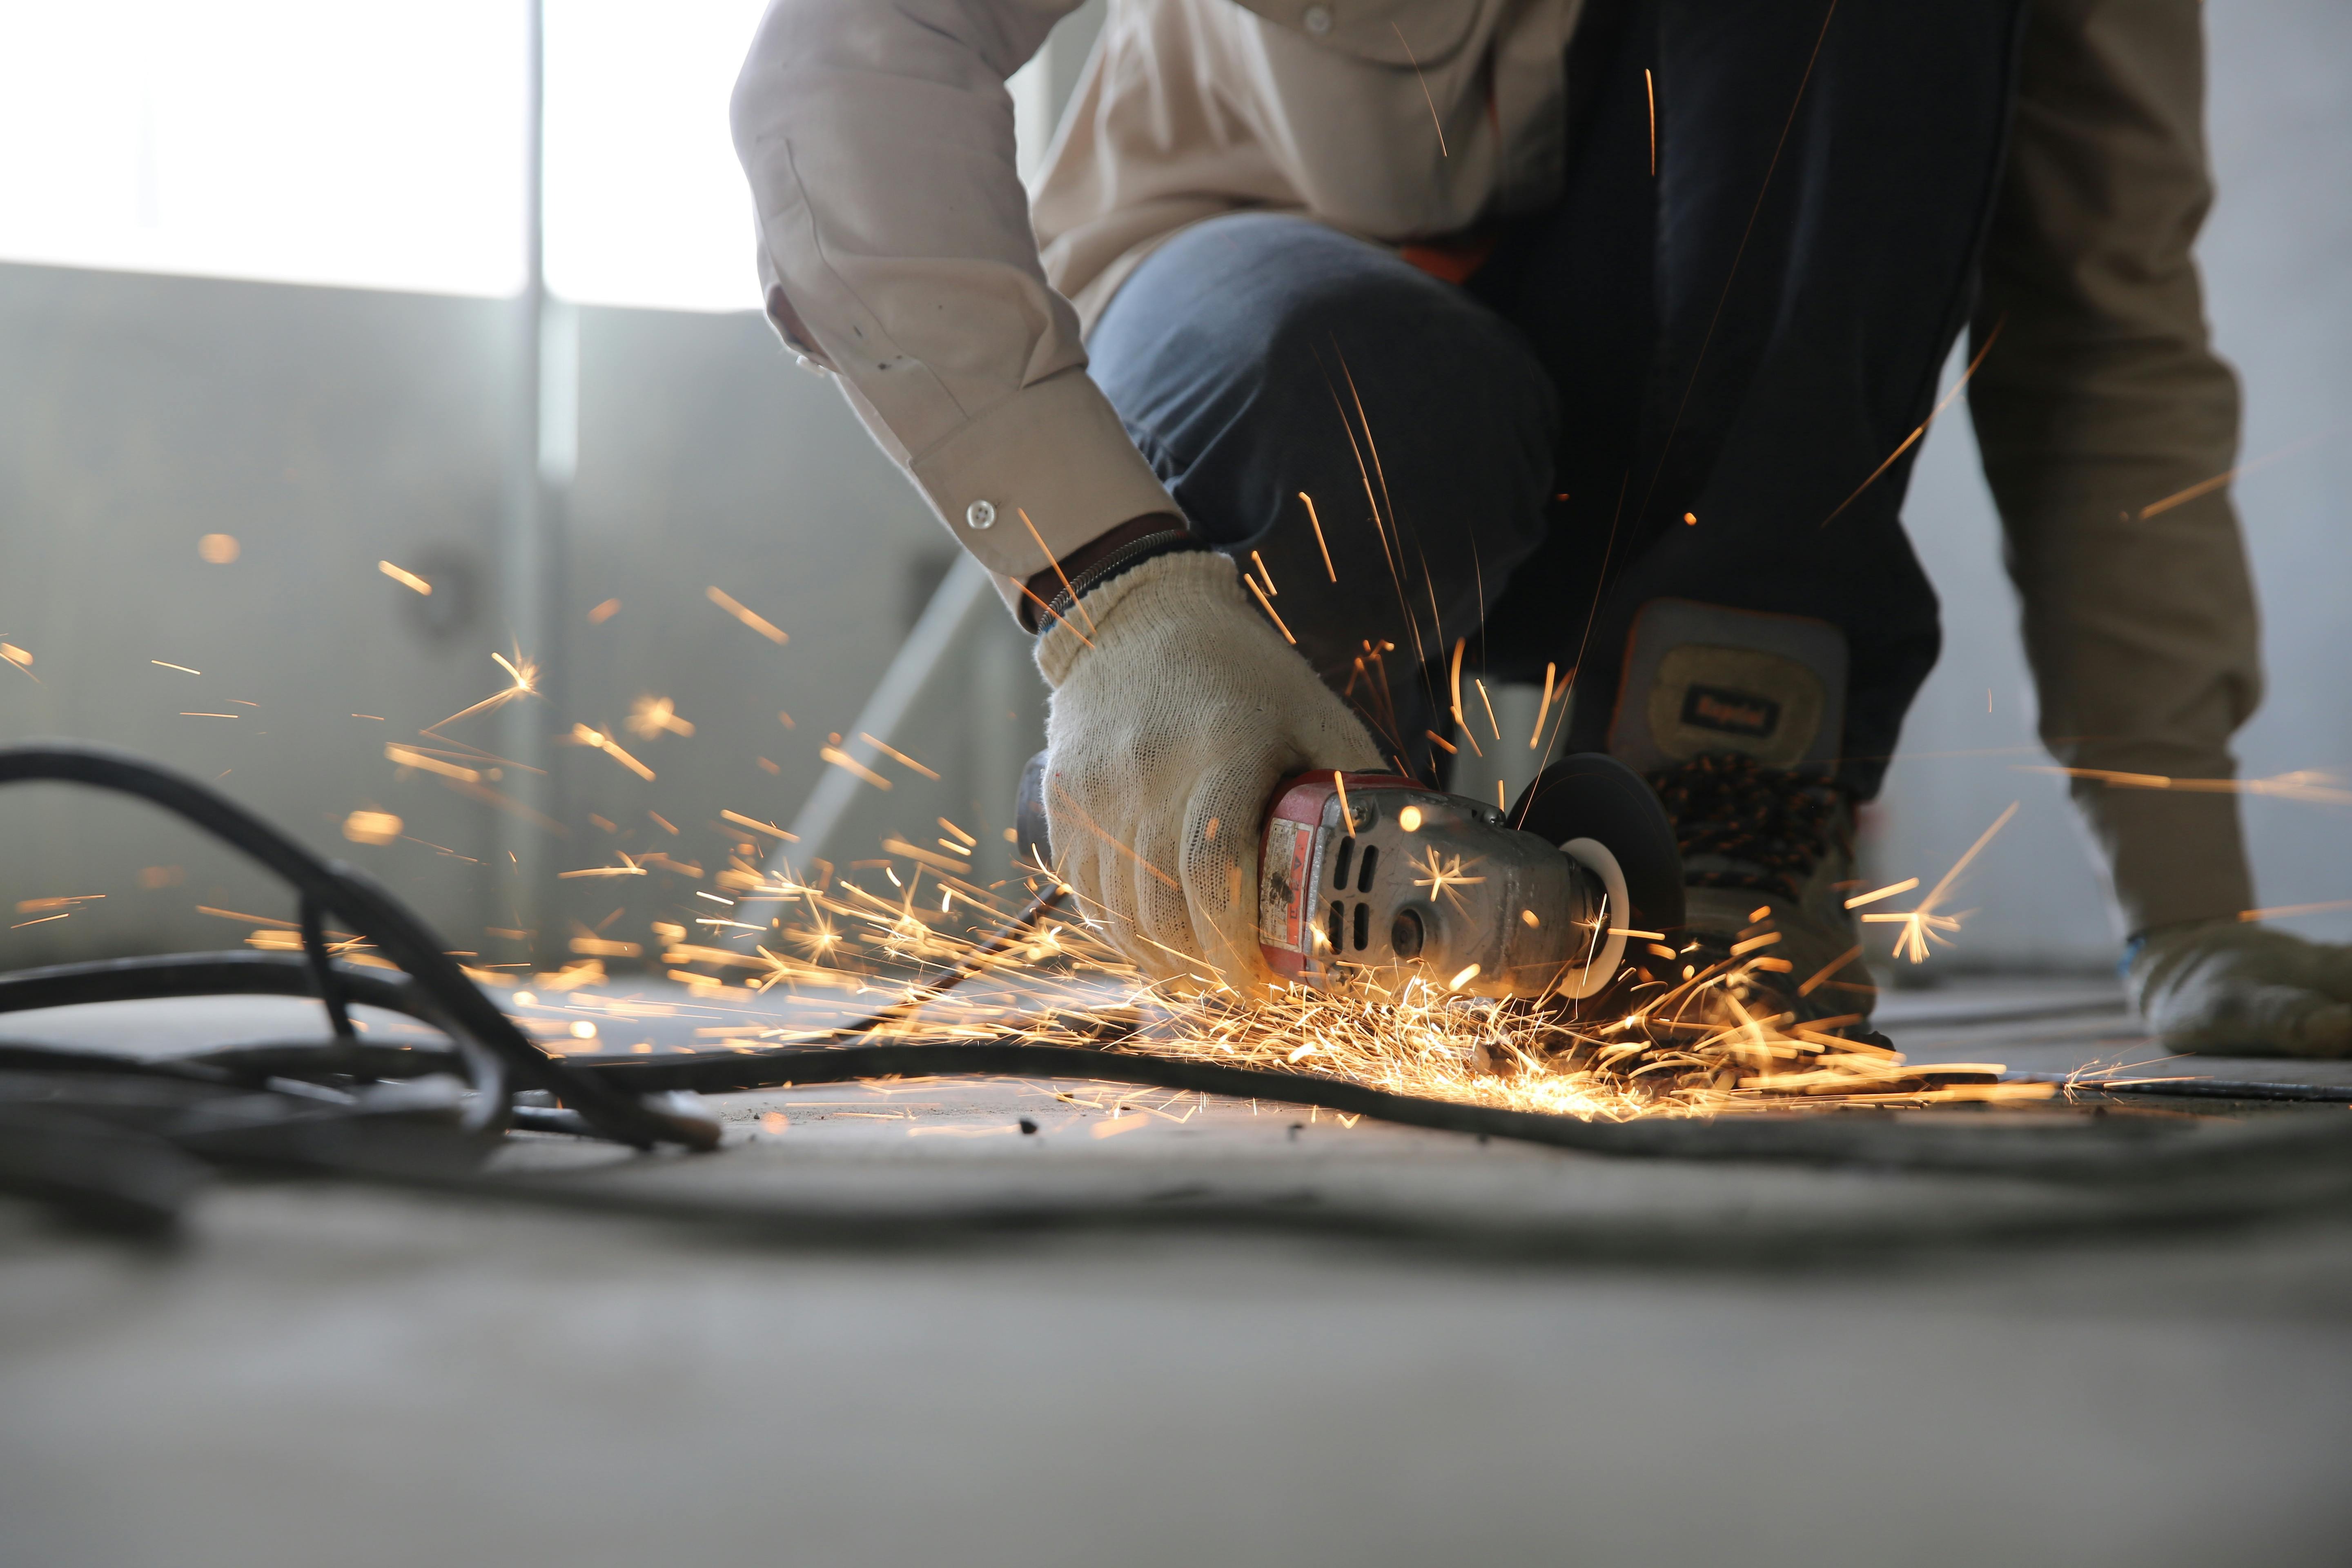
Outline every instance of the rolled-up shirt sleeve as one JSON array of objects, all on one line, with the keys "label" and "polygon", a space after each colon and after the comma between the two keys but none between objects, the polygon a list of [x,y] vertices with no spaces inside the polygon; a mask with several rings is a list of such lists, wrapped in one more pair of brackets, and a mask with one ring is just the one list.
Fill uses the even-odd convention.
[{"label": "rolled-up shirt sleeve", "polygon": [[791,347],[835,376],[865,425],[922,491],[953,536],[993,573],[1011,603],[1019,581],[1129,518],[1177,509],[1088,375],[1076,315],[1045,280],[1016,163],[1012,104],[1004,84],[1077,0],[775,0],[762,18],[731,100],[732,136],[754,195],[761,274],[770,318]]},{"label": "rolled-up shirt sleeve", "polygon": [[1986,472],[2000,508],[2040,701],[2042,738],[2060,763],[2076,770],[2075,800],[2107,856],[2126,932],[2236,912],[2252,902],[2235,796],[2230,739],[2259,701],[2258,620],[2242,540],[2223,476],[2235,460],[2239,425],[2238,383],[2210,346],[2191,247],[2212,197],[2203,129],[2203,44],[2198,0],[2033,0],[2027,25],[2016,123],[2004,190],[1989,242],[1976,342],[1997,332],[1969,394]]}]

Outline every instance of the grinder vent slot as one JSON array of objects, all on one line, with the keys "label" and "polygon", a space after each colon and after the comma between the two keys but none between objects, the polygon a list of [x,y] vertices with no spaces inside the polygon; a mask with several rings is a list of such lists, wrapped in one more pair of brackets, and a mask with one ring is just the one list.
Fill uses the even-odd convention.
[{"label": "grinder vent slot", "polygon": [[1349,876],[1355,843],[1352,836],[1342,838],[1339,846],[1335,864],[1334,889],[1344,891],[1348,887]]},{"label": "grinder vent slot", "polygon": [[1329,951],[1336,955],[1341,949],[1343,931],[1344,905],[1335,900],[1330,906],[1328,922],[1327,935]]},{"label": "grinder vent slot", "polygon": [[1364,848],[1357,886],[1358,892],[1369,893],[1371,889],[1379,852],[1377,845],[1369,845]]},{"label": "grinder vent slot", "polygon": [[1352,924],[1353,949],[1362,951],[1367,948],[1369,938],[1369,904],[1359,903],[1354,907]]}]

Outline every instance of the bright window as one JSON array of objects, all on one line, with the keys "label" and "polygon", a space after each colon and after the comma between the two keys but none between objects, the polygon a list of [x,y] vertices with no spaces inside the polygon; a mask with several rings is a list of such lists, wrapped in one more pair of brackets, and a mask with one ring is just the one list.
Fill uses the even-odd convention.
[{"label": "bright window", "polygon": [[694,310],[759,309],[751,202],[729,128],[729,98],[764,4],[761,0],[548,0],[546,266],[551,291],[577,301]]},{"label": "bright window", "polygon": [[[509,296],[521,287],[526,17],[523,0],[407,0],[393,7],[341,0],[0,0],[0,259],[482,296]],[[756,310],[759,304],[751,200],[729,136],[728,100],[765,0],[546,0],[545,261],[551,290],[575,301],[689,310]],[[1024,154],[1034,158],[1051,129],[1045,74],[1034,65],[1013,81]]]},{"label": "bright window", "polygon": [[396,7],[330,0],[0,0],[0,258],[57,264],[480,295],[509,295],[520,285],[523,8],[479,0],[404,0]]}]

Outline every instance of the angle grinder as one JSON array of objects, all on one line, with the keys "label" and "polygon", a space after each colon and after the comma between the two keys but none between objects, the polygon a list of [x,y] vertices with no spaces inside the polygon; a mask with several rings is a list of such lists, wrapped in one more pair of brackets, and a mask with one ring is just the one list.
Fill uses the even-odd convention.
[{"label": "angle grinder", "polygon": [[[1491,997],[1594,996],[1626,969],[1630,943],[1637,958],[1654,957],[1685,922],[1683,870],[1673,826],[1653,790],[1631,770],[1607,754],[1581,753],[1547,767],[1507,810],[1388,773],[1318,772],[1297,774],[1276,786],[1263,826],[1259,883],[1260,950],[1276,977],[1325,990],[1341,984],[1354,972],[1377,972],[1392,986],[1415,974],[1456,993]],[[1024,775],[1018,819],[1025,857],[1046,853],[1041,752]]]}]

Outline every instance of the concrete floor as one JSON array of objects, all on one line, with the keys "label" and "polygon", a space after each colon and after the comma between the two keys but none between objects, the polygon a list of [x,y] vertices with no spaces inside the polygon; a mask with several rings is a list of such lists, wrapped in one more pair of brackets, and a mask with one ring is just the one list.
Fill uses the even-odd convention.
[{"label": "concrete floor", "polygon": [[[2095,1210],[2033,1184],[1850,1170],[1613,1160],[1097,1086],[938,1081],[724,1097],[730,1146],[717,1157],[625,1160],[563,1139],[517,1140],[508,1168],[646,1205],[720,1205],[752,1222],[722,1227],[318,1184],[227,1184],[200,1202],[185,1241],[160,1254],[57,1234],[21,1210],[0,1210],[0,1563],[78,1564],[756,1562],[986,1563],[2166,1563],[2341,1562],[2352,1510],[2352,1226],[2341,1209],[2252,1226],[2104,1230]],[[1890,998],[1890,1030],[1915,1058],[1999,1059],[2038,1071],[2152,1058],[2105,986],[1975,985]],[[908,1215],[1083,1213],[1095,1223],[911,1234]],[[2163,1070],[2346,1082],[2346,1066],[2174,1061]],[[121,1016],[38,1020],[41,1038],[120,1030]],[[2059,1232],[1983,1240],[2015,1218],[2067,1217]],[[1969,1245],[1888,1243],[1976,1226]],[[1831,1251],[1774,1238],[1860,1237]],[[228,1022],[183,1009],[191,1036]]]}]

